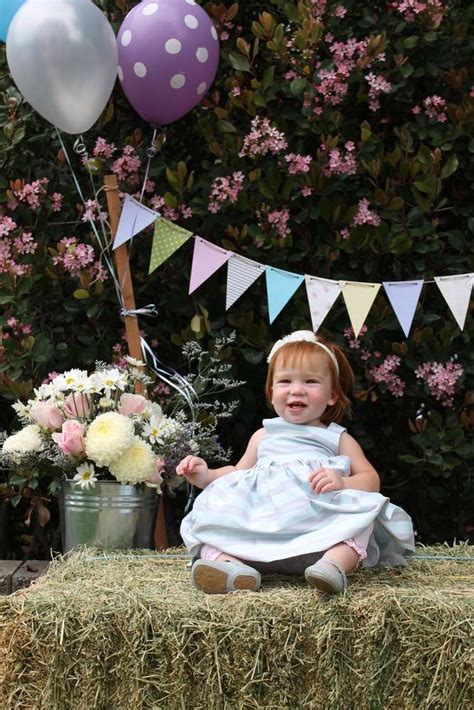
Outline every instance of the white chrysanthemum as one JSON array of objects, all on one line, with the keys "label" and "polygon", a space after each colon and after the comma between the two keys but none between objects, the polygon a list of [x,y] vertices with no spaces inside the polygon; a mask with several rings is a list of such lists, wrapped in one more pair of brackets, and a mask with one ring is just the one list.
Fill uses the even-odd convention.
[{"label": "white chrysanthemum", "polygon": [[25,422],[32,421],[30,414],[30,406],[24,404],[20,402],[17,402],[12,405],[12,407],[20,420],[20,421]]},{"label": "white chrysanthemum", "polygon": [[106,412],[96,417],[87,430],[85,448],[87,457],[100,467],[108,467],[113,460],[121,456],[132,443],[134,438],[134,433],[133,424],[130,419],[115,412]]},{"label": "white chrysanthemum", "polygon": [[32,424],[25,427],[18,432],[8,437],[3,444],[2,451],[9,454],[14,458],[15,454],[20,456],[28,454],[32,452],[38,452],[43,450],[44,446],[39,425]]},{"label": "white chrysanthemum", "polygon": [[102,371],[95,372],[91,377],[92,383],[95,391],[98,392],[104,391],[106,395],[109,395],[111,391],[119,390],[124,391],[129,385],[128,374],[116,368],[109,368]]},{"label": "white chrysanthemum", "polygon": [[108,397],[101,397],[98,403],[98,404],[100,408],[105,410],[112,409],[115,405],[115,404],[114,400]]},{"label": "white chrysanthemum", "polygon": [[98,479],[95,475],[95,469],[93,464],[89,463],[84,463],[76,468],[77,473],[74,475],[73,480],[75,484],[80,486],[84,490],[94,486]]},{"label": "white chrysanthemum", "polygon": [[113,476],[122,483],[128,483],[133,484],[141,482],[154,475],[156,467],[156,457],[148,444],[138,437],[135,437],[130,447],[118,458],[111,463],[109,469]]},{"label": "white chrysanthemum", "polygon": [[63,391],[67,390],[78,391],[86,391],[89,387],[89,377],[87,371],[76,369],[72,369],[55,377],[51,383],[56,390]]},{"label": "white chrysanthemum", "polygon": [[163,411],[160,405],[154,402],[150,402],[148,401],[142,413],[142,417],[145,419],[160,421],[163,419]]}]

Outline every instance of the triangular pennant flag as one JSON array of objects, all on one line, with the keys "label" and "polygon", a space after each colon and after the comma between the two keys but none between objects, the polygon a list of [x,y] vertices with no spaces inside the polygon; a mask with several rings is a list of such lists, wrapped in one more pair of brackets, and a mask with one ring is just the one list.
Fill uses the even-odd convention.
[{"label": "triangular pennant flag", "polygon": [[474,274],[470,273],[460,275],[441,277],[433,277],[449,307],[459,326],[462,332],[464,326],[469,305],[474,279]]},{"label": "triangular pennant flag", "polygon": [[236,254],[232,254],[228,261],[227,283],[226,304],[227,311],[235,302],[255,281],[265,270],[265,266],[257,262],[245,257]]},{"label": "triangular pennant flag", "polygon": [[424,280],[416,280],[413,281],[383,282],[384,289],[406,337],[408,337],[423,284]]},{"label": "triangular pennant flag", "polygon": [[269,312],[269,322],[272,323],[305,278],[301,275],[267,266],[265,273],[266,277],[267,292]]},{"label": "triangular pennant flag", "polygon": [[227,262],[232,253],[205,240],[200,237],[196,236],[193,255],[189,291],[189,295],[195,290],[226,262]]},{"label": "triangular pennant flag", "polygon": [[113,249],[115,249],[128,241],[138,233],[154,222],[159,217],[159,213],[145,206],[127,194],[124,201],[116,234],[114,240]]},{"label": "triangular pennant flag", "polygon": [[358,337],[370,309],[377,294],[381,284],[364,282],[358,282],[346,281],[342,287],[342,291],[348,313],[355,336]]},{"label": "triangular pennant flag", "polygon": [[181,246],[192,236],[192,232],[188,231],[169,221],[163,218],[156,220],[151,254],[149,268],[149,275],[165,261]]},{"label": "triangular pennant flag", "polygon": [[341,292],[343,282],[337,281],[305,275],[305,281],[308,300],[310,309],[313,331],[317,332],[328,313]]}]

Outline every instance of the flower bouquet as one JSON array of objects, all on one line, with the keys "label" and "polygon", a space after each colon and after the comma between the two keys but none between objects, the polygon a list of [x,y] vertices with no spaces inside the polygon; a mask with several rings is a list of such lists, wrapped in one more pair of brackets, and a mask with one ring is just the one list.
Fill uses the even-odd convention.
[{"label": "flower bouquet", "polygon": [[175,465],[185,454],[196,453],[217,461],[228,459],[230,453],[220,445],[215,432],[218,420],[231,414],[236,403],[223,404],[217,401],[217,395],[242,384],[223,374],[231,367],[217,354],[230,340],[217,341],[217,353],[209,354],[196,343],[185,344],[183,352],[189,363],[197,363],[197,372],[188,374],[186,379],[193,396],[192,411],[187,411],[182,394],[174,393],[162,404],[169,412],[165,414],[161,405],[148,399],[136,389],[143,391],[154,382],[143,372],[143,363],[128,357],[122,366],[97,363],[95,371],[89,374],[85,370],[73,369],[58,375],[34,391],[35,396],[25,404],[18,402],[13,406],[23,427],[5,439],[0,454],[0,463],[11,472],[9,486],[18,486],[18,500],[25,486],[31,491],[46,483],[48,495],[58,492],[61,479],[73,480],[81,489],[90,489],[99,480],[116,480],[124,484],[146,484],[160,489],[163,482],[171,490],[182,482],[175,474]]}]

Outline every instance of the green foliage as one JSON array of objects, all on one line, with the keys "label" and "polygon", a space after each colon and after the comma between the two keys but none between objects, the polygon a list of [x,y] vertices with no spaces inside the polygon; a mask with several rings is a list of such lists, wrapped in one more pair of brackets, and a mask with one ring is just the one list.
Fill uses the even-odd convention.
[{"label": "green foliage", "polygon": [[[424,279],[473,271],[474,204],[472,200],[474,103],[474,5],[466,1],[445,2],[438,15],[432,7],[411,18],[390,2],[344,2],[345,17],[335,12],[338,2],[247,1],[204,4],[221,35],[221,61],[216,81],[200,106],[156,136],[157,155],[151,162],[149,176],[156,184],[145,200],[160,196],[160,210],[182,226],[219,245],[271,266],[333,279],[369,281]],[[353,416],[348,425],[382,475],[383,490],[412,513],[420,539],[427,543],[468,536],[472,486],[469,469],[472,458],[472,316],[461,333],[434,283],[424,285],[410,337],[406,339],[382,291],[367,318],[367,332],[357,341],[343,335],[350,323],[342,301],[337,301],[324,323],[323,331],[348,348],[358,378]],[[79,198],[55,131],[23,102],[8,74],[4,50],[0,49],[0,202],[19,228],[12,236],[31,230],[39,248],[18,260],[33,267],[25,277],[0,274],[1,324],[8,335],[0,359],[0,393],[7,400],[26,395],[49,371],[88,366],[97,359],[110,360],[113,345],[121,341],[123,330],[112,280],[95,281],[90,268],[81,269],[76,278],[53,264],[61,238],[74,235],[100,252]],[[139,320],[149,340],[157,339],[159,359],[180,369],[179,346],[192,337],[207,344],[235,329],[238,343],[226,354],[239,378],[248,383],[241,393],[241,411],[222,434],[237,456],[267,410],[262,399],[266,350],[281,334],[311,325],[304,289],[300,289],[270,328],[263,279],[259,279],[229,311],[225,312],[225,275],[220,271],[190,297],[187,293],[192,244],[186,244],[149,278],[150,231],[133,240],[132,268],[137,306],[155,302],[159,318]],[[127,145],[142,159],[138,183],[131,171],[120,183],[124,192],[137,193],[143,179],[152,129],[136,116],[118,86],[97,125],[83,137],[90,157],[98,136],[118,147],[111,160],[97,155],[89,163],[97,187]],[[463,369],[452,396],[438,399],[414,372],[426,362],[449,363],[454,355]],[[263,151],[263,138],[253,142],[261,151],[252,153],[245,140],[254,118],[265,119],[287,140],[287,149]],[[33,211],[22,201],[11,211],[11,199],[25,183],[48,177],[47,194]],[[213,181],[243,173],[242,189],[209,211]],[[87,200],[94,197],[89,176],[74,151],[71,137],[63,138]],[[117,29],[134,1],[104,0],[99,3]],[[365,199],[380,222],[353,224],[361,199]],[[400,359],[392,378],[374,380],[374,374],[390,355]],[[290,172],[287,154],[312,157],[308,172]],[[31,326],[31,333],[17,335],[6,325],[11,317]],[[289,213],[285,228],[279,229],[267,218],[273,213]],[[52,192],[64,194],[62,211],[52,212]],[[403,396],[394,396],[396,377],[404,383]],[[347,155],[354,157],[355,170],[348,169]]]}]

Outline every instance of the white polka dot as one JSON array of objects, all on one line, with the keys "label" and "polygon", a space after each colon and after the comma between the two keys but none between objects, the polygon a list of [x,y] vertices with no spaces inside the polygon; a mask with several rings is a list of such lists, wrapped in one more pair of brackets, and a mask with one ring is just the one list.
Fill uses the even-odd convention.
[{"label": "white polka dot", "polygon": [[148,16],[154,14],[158,9],[158,4],[156,3],[151,3],[149,4],[143,8],[143,15]]},{"label": "white polka dot", "polygon": [[218,38],[217,32],[213,24],[211,27],[211,35],[214,40],[217,40]]},{"label": "white polka dot", "polygon": [[180,52],[182,47],[181,43],[178,39],[172,38],[168,40],[167,40],[165,44],[165,48],[167,53],[172,54],[176,54]]},{"label": "white polka dot", "polygon": [[141,78],[145,77],[147,73],[147,69],[145,65],[144,64],[140,62],[136,62],[133,67],[135,75],[140,78]]},{"label": "white polka dot", "polygon": [[123,34],[121,38],[121,45],[125,47],[129,45],[132,39],[132,34],[130,30],[126,30]]},{"label": "white polka dot", "polygon": [[117,68],[117,72],[119,80],[122,81],[123,81],[124,77],[123,71],[120,65]]},{"label": "white polka dot", "polygon": [[198,86],[197,91],[198,95],[200,95],[200,96],[204,94],[207,88],[207,83],[205,82],[203,82]]},{"label": "white polka dot", "polygon": [[208,59],[208,51],[207,49],[203,47],[199,47],[196,51],[196,56],[199,62],[203,63],[207,61]]},{"label": "white polka dot", "polygon": [[199,24],[197,18],[193,15],[186,15],[184,19],[184,21],[187,27],[191,29],[195,29],[197,28]]},{"label": "white polka dot", "polygon": [[176,74],[171,78],[170,82],[170,86],[175,89],[179,89],[183,87],[185,83],[185,76],[182,74]]}]

